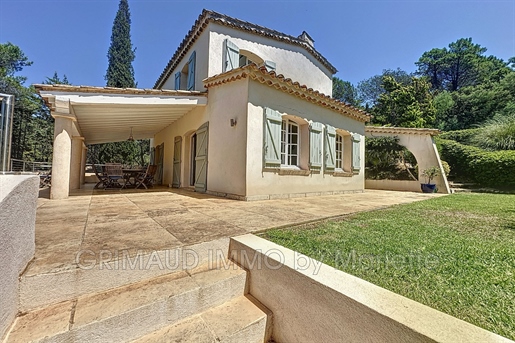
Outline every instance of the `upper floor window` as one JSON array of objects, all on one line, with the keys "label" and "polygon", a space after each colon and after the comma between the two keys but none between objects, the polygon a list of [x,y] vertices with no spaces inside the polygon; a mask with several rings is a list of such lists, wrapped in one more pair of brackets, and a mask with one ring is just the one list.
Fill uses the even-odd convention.
[{"label": "upper floor window", "polygon": [[288,166],[299,166],[299,142],[300,144],[299,135],[299,125],[296,123],[288,119],[284,119],[286,120],[282,120],[281,133],[281,165]]},{"label": "upper floor window", "polygon": [[274,62],[265,60],[256,54],[248,50],[241,49],[234,43],[230,40],[226,39],[223,46],[223,72],[226,72],[253,63],[259,66],[265,66],[269,72],[276,69],[276,65]]},{"label": "upper floor window", "polygon": [[188,61],[185,65],[181,71],[175,73],[175,81],[174,85],[175,90],[185,89],[188,90],[195,90],[196,60],[196,53],[197,52],[193,51]]}]

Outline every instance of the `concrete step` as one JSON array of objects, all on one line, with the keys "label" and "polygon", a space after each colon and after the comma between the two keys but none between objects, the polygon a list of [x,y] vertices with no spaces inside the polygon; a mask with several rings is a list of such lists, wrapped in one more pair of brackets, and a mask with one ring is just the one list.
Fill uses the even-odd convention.
[{"label": "concrete step", "polygon": [[158,277],[142,282],[121,287],[104,292],[82,296],[75,299],[25,313],[17,318],[5,342],[125,342],[133,340],[218,306],[244,295],[246,284],[246,272],[230,261],[224,268],[217,269],[199,268],[193,272],[184,271]]},{"label": "concrete step", "polygon": [[227,343],[231,342],[238,343],[244,342],[251,343],[260,343],[267,342],[270,338],[272,317],[270,311],[266,309],[253,298],[249,295],[237,297],[221,305],[208,310],[198,315],[190,317],[175,324],[170,325],[134,341],[131,343],[155,343],[170,342],[199,343],[222,342]]},{"label": "concrete step", "polygon": [[47,273],[41,273],[31,272],[30,266],[20,278],[19,308],[22,313],[77,298],[84,295],[101,292],[161,276],[184,272],[209,263],[216,267],[218,261],[226,258],[229,242],[228,237],[217,240],[186,246],[143,254],[137,256],[134,252],[129,256],[117,252],[103,251],[95,252],[86,250],[77,258],[78,262],[73,268]]}]

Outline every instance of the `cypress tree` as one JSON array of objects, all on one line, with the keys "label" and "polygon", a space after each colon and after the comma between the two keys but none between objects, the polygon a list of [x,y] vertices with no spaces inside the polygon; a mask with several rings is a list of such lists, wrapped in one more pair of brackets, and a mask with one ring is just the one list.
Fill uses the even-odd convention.
[{"label": "cypress tree", "polygon": [[[129,88],[137,87],[134,76],[134,70],[132,64],[135,58],[135,50],[132,46],[130,31],[131,21],[128,0],[120,0],[119,7],[113,25],[111,39],[111,44],[108,51],[108,68],[105,77],[108,87]],[[149,140],[140,140],[136,141],[125,141],[90,145],[88,151],[87,163],[99,163],[116,162],[128,164],[132,164],[136,163],[142,165],[147,164],[149,159]],[[129,135],[129,128],[127,128],[127,135]]]},{"label": "cypress tree", "polygon": [[136,87],[134,76],[134,70],[132,64],[135,58],[135,50],[132,46],[130,31],[131,21],[128,0],[120,0],[119,7],[113,25],[111,39],[111,44],[108,51],[108,66],[105,78],[109,87],[130,88]]}]

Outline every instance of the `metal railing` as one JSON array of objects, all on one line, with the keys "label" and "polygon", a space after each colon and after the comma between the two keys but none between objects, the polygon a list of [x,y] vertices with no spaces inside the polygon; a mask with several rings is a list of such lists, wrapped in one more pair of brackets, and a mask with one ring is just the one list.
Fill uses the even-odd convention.
[{"label": "metal railing", "polygon": [[50,170],[52,166],[52,164],[48,162],[39,162],[27,161],[16,159],[11,159],[11,163],[10,167],[12,172],[46,172]]}]

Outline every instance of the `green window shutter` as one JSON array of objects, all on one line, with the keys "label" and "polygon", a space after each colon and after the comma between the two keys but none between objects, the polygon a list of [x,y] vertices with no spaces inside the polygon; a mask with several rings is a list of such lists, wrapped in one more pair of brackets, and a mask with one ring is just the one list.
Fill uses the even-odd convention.
[{"label": "green window shutter", "polygon": [[361,168],[361,164],[360,143],[360,137],[357,133],[352,136],[352,169],[355,171],[359,171]]},{"label": "green window shutter", "polygon": [[188,63],[188,76],[187,89],[188,91],[196,89],[195,88],[195,77],[196,57],[196,52],[194,51],[190,57]]},{"label": "green window shutter", "polygon": [[310,169],[320,169],[322,165],[322,140],[323,124],[316,122],[312,122],[310,125]]},{"label": "green window shutter", "polygon": [[239,48],[233,43],[227,39],[224,42],[224,55],[223,68],[223,72],[229,71],[231,70],[239,67]]},{"label": "green window shutter", "polygon": [[264,114],[265,120],[264,131],[264,159],[265,167],[271,168],[275,168],[280,167],[281,161],[281,132],[282,118],[279,112],[276,111],[269,108],[265,108]]},{"label": "green window shutter", "polygon": [[336,132],[335,128],[329,125],[326,125],[325,134],[325,168],[331,170],[335,168],[335,164],[336,156],[335,152],[336,148]]},{"label": "green window shutter", "polygon": [[264,65],[266,68],[268,72],[275,71],[276,69],[276,63],[271,61],[265,60]]},{"label": "green window shutter", "polygon": [[175,75],[175,90],[180,90],[181,76],[181,72],[176,72]]}]

